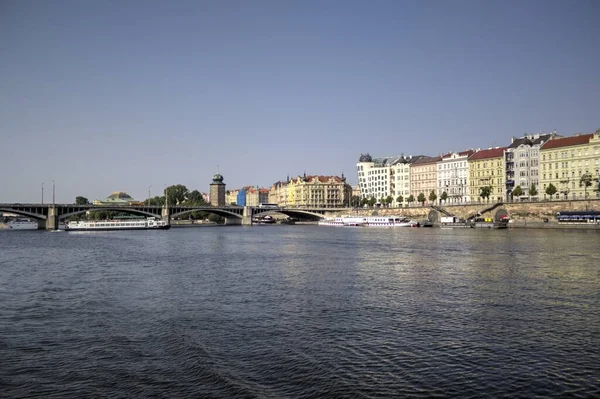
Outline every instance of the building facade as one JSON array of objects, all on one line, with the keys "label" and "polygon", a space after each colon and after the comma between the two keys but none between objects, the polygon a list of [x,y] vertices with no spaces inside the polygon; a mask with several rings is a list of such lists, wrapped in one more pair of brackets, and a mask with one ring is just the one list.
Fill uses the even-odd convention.
[{"label": "building facade", "polygon": [[468,150],[456,153],[455,152],[447,154],[441,156],[441,160],[437,162],[437,179],[438,199],[445,192],[447,196],[445,203],[454,204],[470,202],[470,194],[468,188],[469,187],[468,158],[478,150],[469,149]]},{"label": "building facade", "polygon": [[540,195],[546,199],[551,197],[545,192],[551,183],[558,191],[552,198],[571,199],[582,199],[599,196],[597,192],[593,192],[594,184],[590,187],[586,187],[580,183],[584,174],[589,174],[593,179],[600,178],[600,130],[593,134],[583,134],[567,137],[554,138],[546,142],[540,150],[541,184]]},{"label": "building facade", "polygon": [[291,179],[287,185],[287,197],[286,206],[294,208],[335,208],[344,207],[349,205],[352,192],[352,187],[346,183],[345,176],[327,176],[313,175],[309,176],[305,175]]},{"label": "building facade", "polygon": [[[468,160],[469,172],[469,194],[471,201],[476,202],[492,201],[493,202],[503,202],[505,193],[505,155],[506,147],[499,147],[495,148],[481,150],[470,156]],[[485,199],[481,196],[482,190],[487,187],[490,188],[489,198]]]},{"label": "building facade", "polygon": [[[511,143],[507,148],[505,152],[505,197],[508,201],[513,200],[519,200],[525,197],[532,197],[529,191],[533,186],[538,193],[535,197],[538,197],[540,191],[539,154],[541,146],[551,138],[556,137],[556,133],[544,134],[526,135],[520,138],[512,138]],[[512,194],[517,186],[520,186],[523,195],[517,198]]]},{"label": "building facade", "polygon": [[[437,192],[437,162],[441,161],[441,156],[439,157],[422,157],[411,164],[410,171],[410,194],[416,199],[420,193],[424,193],[427,198],[428,198],[431,191]],[[439,201],[439,194],[437,194],[438,198]]]}]

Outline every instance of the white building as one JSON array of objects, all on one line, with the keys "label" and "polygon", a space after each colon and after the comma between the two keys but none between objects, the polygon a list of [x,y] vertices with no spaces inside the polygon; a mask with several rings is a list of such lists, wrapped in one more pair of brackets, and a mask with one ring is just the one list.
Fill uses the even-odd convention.
[{"label": "white building", "polygon": [[[537,191],[540,192],[539,155],[539,151],[542,145],[553,137],[560,137],[553,133],[551,134],[543,134],[527,135],[520,138],[511,138],[511,144],[505,152],[506,172],[506,184],[505,188],[506,194],[506,198],[510,199],[513,190],[519,185],[523,193],[523,197],[529,196],[529,189],[533,183]],[[514,201],[520,198],[513,198]]]},{"label": "white building", "polygon": [[469,173],[468,158],[480,149],[475,150],[471,149],[460,152],[453,152],[448,154],[442,155],[441,159],[437,164],[437,178],[438,198],[441,198],[443,192],[446,192],[448,198],[445,202],[448,204],[454,204],[470,202],[469,189]]},{"label": "white building", "polygon": [[357,167],[358,182],[361,198],[368,199],[373,197],[379,202],[389,196],[393,197],[392,206],[402,206],[397,200],[401,194],[403,198],[403,203],[406,203],[410,193],[410,165],[417,160],[423,158],[423,156],[403,156],[379,158],[374,159],[368,154],[361,154]]}]

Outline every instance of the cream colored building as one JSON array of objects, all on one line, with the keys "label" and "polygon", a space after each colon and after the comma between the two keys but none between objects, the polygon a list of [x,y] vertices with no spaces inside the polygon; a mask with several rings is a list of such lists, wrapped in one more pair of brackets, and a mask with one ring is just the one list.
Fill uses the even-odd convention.
[{"label": "cream colored building", "polygon": [[282,207],[299,208],[336,208],[348,206],[352,193],[352,187],[346,183],[344,176],[340,177],[336,176],[311,176],[303,175],[289,180],[289,182],[279,182],[274,184],[271,188],[268,201]]},{"label": "cream colored building", "polygon": [[448,197],[445,203],[463,203],[471,201],[470,194],[468,189],[469,185],[469,175],[468,158],[478,150],[472,149],[460,152],[455,152],[443,155],[437,165],[437,183],[438,191],[437,195],[439,199],[444,191]]},{"label": "cream colored building", "polygon": [[225,202],[227,205],[236,204],[237,202],[238,195],[240,191],[239,189],[235,189],[231,190],[227,190],[225,196]]},{"label": "cream colored building", "polygon": [[279,181],[273,184],[269,190],[268,199],[268,203],[276,204],[281,207],[288,207],[288,195],[289,177],[287,181]]},{"label": "cream colored building", "polygon": [[[504,202],[505,184],[504,178],[505,174],[505,155],[506,147],[498,147],[494,148],[481,150],[470,156],[468,160],[469,174],[469,193],[472,202]],[[481,189],[488,186],[491,187],[489,199],[485,200],[481,197]]]},{"label": "cream colored building", "polygon": [[582,176],[587,173],[591,174],[593,178],[600,178],[600,129],[594,134],[581,134],[568,137],[554,138],[548,141],[540,148],[541,185],[540,194],[544,198],[551,198],[544,192],[551,183],[559,190],[552,198],[569,199],[584,199],[587,191],[587,198],[599,197],[599,193],[593,191],[596,183],[586,189],[580,184]]},{"label": "cream colored building", "polygon": [[[410,171],[410,195],[413,195],[415,201],[420,193],[423,193],[428,200],[431,191],[437,191],[437,164],[441,159],[441,157],[424,157],[411,164]],[[437,194],[438,198],[439,201],[439,194]]]}]

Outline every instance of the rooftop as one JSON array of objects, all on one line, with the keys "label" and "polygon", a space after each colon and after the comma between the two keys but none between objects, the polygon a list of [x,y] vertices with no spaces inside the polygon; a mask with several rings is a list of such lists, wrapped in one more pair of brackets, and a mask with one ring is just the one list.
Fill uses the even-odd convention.
[{"label": "rooftop", "polygon": [[508,148],[506,147],[498,147],[494,148],[481,150],[477,152],[470,157],[469,156],[469,161],[479,160],[486,159],[495,158],[499,158],[504,156],[504,151]]},{"label": "rooftop", "polygon": [[593,136],[593,134],[580,134],[568,137],[554,138],[546,142],[541,148],[543,150],[579,145],[583,145],[588,144],[590,140]]}]

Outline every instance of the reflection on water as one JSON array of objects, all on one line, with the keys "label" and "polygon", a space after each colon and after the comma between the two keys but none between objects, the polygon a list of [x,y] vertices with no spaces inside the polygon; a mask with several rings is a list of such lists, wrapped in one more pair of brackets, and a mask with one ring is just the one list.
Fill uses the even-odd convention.
[{"label": "reflection on water", "polygon": [[595,231],[390,229],[333,228],[313,226],[262,226],[75,234],[34,232],[0,235],[0,385],[7,397],[157,396],[264,397],[352,397],[511,396],[530,397],[599,396],[600,276],[599,234]]}]

